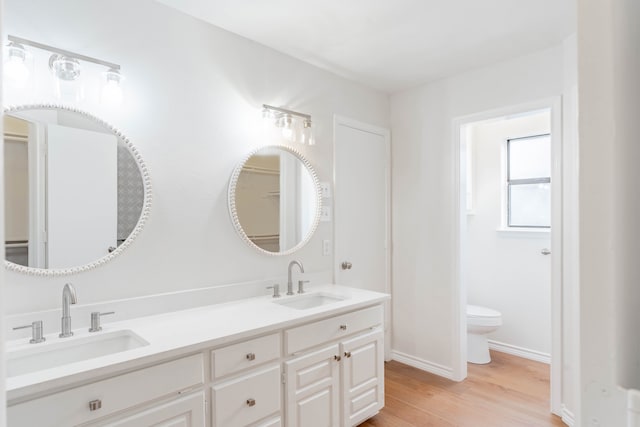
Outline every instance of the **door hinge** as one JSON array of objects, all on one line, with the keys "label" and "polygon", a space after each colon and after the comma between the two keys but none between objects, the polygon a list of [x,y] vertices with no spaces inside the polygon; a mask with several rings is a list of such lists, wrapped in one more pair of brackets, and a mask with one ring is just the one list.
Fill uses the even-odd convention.
[{"label": "door hinge", "polygon": [[286,384],[286,377],[285,373],[282,373],[281,376],[281,380],[282,384]]}]

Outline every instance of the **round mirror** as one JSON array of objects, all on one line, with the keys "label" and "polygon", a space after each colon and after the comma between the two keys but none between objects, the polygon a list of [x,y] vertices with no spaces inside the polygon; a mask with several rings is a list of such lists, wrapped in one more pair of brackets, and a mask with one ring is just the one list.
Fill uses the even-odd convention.
[{"label": "round mirror", "polygon": [[318,179],[309,162],[299,152],[284,146],[267,146],[253,152],[234,170],[229,187],[229,207],[234,226],[244,241],[261,252],[272,255],[286,255],[298,250],[310,239],[318,225],[320,214],[321,196]]},{"label": "round mirror", "polygon": [[11,107],[4,111],[5,227],[6,266],[10,270],[39,275],[53,275],[70,274],[96,267],[108,261],[123,251],[141,230],[148,214],[150,203],[150,181],[142,159],[127,138],[109,124],[87,113],[61,106],[43,105]]}]

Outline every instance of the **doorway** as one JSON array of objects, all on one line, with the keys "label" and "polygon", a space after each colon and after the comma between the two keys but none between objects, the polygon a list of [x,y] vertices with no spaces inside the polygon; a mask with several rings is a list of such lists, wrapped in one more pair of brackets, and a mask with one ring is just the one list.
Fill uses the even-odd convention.
[{"label": "doorway", "polygon": [[[455,264],[457,329],[458,335],[454,350],[455,357],[454,374],[459,381],[467,377],[467,352],[466,303],[481,305],[489,298],[479,286],[487,286],[487,294],[496,294],[495,305],[506,307],[502,314],[504,331],[491,343],[491,348],[531,359],[550,363],[551,412],[557,415],[562,414],[561,395],[561,327],[561,263],[562,207],[561,159],[562,147],[561,106],[560,97],[547,100],[485,112],[459,118],[454,121],[454,159],[455,181],[458,192],[455,205],[460,217],[455,221],[456,251]],[[477,281],[480,269],[491,270],[479,258],[478,245],[482,243],[501,254],[501,263],[516,262],[508,259],[516,247],[528,257],[519,261],[529,269],[529,274],[519,278],[527,283],[517,282],[518,286],[529,287],[540,298],[544,297],[544,289],[535,289],[535,285],[548,286],[546,304],[548,316],[539,324],[545,331],[537,331],[538,337],[530,337],[529,344],[507,343],[509,334],[514,335],[514,324],[527,322],[527,312],[514,310],[505,300],[505,294],[518,292],[516,284],[502,283],[502,291],[487,274],[482,285]],[[508,149],[544,144],[545,138],[549,146],[548,175],[540,173],[509,180],[509,161],[517,163],[518,158]],[[482,147],[474,145],[483,132],[489,135],[493,132],[494,146],[493,170],[478,177],[472,166],[478,166],[475,156]],[[474,217],[481,204],[487,204],[487,193],[481,194],[482,200],[475,199],[480,195],[474,193],[474,186],[488,179],[495,185],[491,200],[499,199],[493,207],[492,231],[487,230],[487,210]],[[521,205],[528,200],[520,195],[538,198],[538,203],[545,198],[543,189],[550,180],[548,218],[532,215],[529,207]],[[509,134],[515,128],[499,124],[522,122],[527,117],[543,118],[548,116],[548,134],[541,128]],[[499,268],[503,271],[503,282],[508,282],[508,275],[523,273],[512,268]],[[470,231],[474,233],[474,243],[470,242]],[[495,262],[492,270],[488,274],[496,274]],[[544,341],[548,339],[548,344],[530,344]],[[485,226],[482,232],[478,232],[483,221]],[[470,285],[470,273],[474,274],[473,280]]]}]

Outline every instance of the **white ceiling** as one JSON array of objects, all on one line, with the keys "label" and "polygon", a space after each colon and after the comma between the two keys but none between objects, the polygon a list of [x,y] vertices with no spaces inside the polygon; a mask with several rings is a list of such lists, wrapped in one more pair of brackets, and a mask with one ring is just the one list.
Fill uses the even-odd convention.
[{"label": "white ceiling", "polygon": [[575,30],[575,0],[155,0],[212,24],[312,64],[386,92],[395,92],[446,76],[540,50],[558,44]]}]

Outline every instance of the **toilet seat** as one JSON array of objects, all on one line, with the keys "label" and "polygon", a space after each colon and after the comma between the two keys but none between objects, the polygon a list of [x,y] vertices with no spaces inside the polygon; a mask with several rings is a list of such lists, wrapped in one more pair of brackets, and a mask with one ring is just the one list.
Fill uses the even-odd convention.
[{"label": "toilet seat", "polygon": [[501,313],[495,310],[485,307],[478,306],[472,305],[467,305],[467,323],[471,325],[480,326],[502,326],[502,318]]}]

